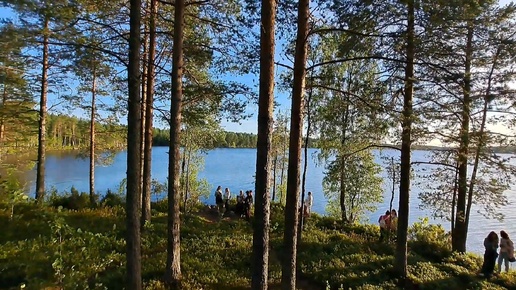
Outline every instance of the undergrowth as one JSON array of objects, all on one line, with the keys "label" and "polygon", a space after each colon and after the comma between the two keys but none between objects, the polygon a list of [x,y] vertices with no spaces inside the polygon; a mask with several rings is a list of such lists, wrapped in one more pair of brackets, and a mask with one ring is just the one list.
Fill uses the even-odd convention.
[{"label": "undergrowth", "polygon": [[[114,195],[97,203],[92,207],[89,200],[78,193],[69,195],[69,199],[55,196],[42,205],[26,202],[17,204],[11,219],[11,208],[8,203],[0,203],[0,289],[42,289],[46,288],[75,289],[125,289],[125,211],[119,197]],[[379,229],[372,225],[344,225],[334,219],[313,215],[306,223],[298,250],[298,275],[303,289],[397,289],[398,282],[393,274],[393,268],[395,247],[394,243],[379,243]],[[206,207],[199,207],[193,214],[181,214],[181,262],[184,289],[250,289],[252,252],[252,223],[238,218],[218,220],[216,212]],[[409,234],[409,285],[415,289],[516,289],[516,272],[503,273],[489,280],[484,280],[477,276],[482,260],[474,254],[457,254],[451,252],[448,234],[441,228],[423,221],[413,226]],[[145,289],[165,289],[162,279],[166,263],[167,233],[166,200],[153,204],[153,218],[150,224],[145,225],[142,235],[142,273]],[[271,218],[271,248],[269,264],[269,281],[272,289],[277,289],[281,278],[282,242],[284,229],[283,222],[283,208],[273,203]]]}]

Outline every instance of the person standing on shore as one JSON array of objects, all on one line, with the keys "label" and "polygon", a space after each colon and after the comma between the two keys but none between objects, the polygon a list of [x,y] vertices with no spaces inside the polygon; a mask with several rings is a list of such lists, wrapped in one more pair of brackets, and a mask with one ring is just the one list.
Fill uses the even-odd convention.
[{"label": "person standing on shore", "polygon": [[481,270],[481,275],[489,279],[493,274],[495,269],[496,260],[498,256],[497,252],[499,240],[498,236],[495,231],[491,231],[488,236],[484,240],[484,248],[485,246],[484,261]]},{"label": "person standing on shore", "polygon": [[386,215],[381,215],[378,221],[379,222],[380,230],[380,242],[383,242],[388,235],[389,235],[390,225],[390,215],[391,213],[388,209],[385,214]]},{"label": "person standing on shore", "polygon": [[304,205],[304,215],[305,217],[309,217],[310,216],[313,203],[313,197],[311,192],[308,192],[308,194],[305,200]]},{"label": "person standing on shore", "polygon": [[229,188],[225,188],[224,196],[224,200],[225,210],[227,213],[229,210],[229,201],[231,197],[231,194]]},{"label": "person standing on shore", "polygon": [[502,230],[500,233],[501,240],[500,241],[500,249],[498,259],[498,271],[501,272],[502,262],[504,262],[505,269],[505,273],[509,271],[509,264],[510,260],[514,260],[514,246],[512,240],[511,240],[506,232]]},{"label": "person standing on shore", "polygon": [[397,227],[398,221],[397,211],[394,209],[391,210],[390,219],[390,228],[389,226],[390,234],[390,239],[396,240],[397,231]]},{"label": "person standing on shore", "polygon": [[221,214],[222,216],[224,203],[223,198],[222,187],[220,186],[218,186],[215,193],[215,199],[219,215],[220,216]]}]

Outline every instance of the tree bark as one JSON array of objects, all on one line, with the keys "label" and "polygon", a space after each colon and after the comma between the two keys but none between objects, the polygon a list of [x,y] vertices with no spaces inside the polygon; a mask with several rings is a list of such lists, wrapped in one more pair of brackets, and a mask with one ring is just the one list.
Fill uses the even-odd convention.
[{"label": "tree bark", "polygon": [[273,189],[272,197],[272,201],[275,201],[276,197],[276,181],[277,183],[276,176],[277,162],[278,156],[277,151],[274,156],[273,169],[273,170],[272,174],[274,178],[273,179],[273,184],[272,191]]},{"label": "tree bark", "polygon": [[38,143],[37,170],[36,175],[36,193],[35,197],[37,202],[41,202],[43,200],[45,192],[45,176],[46,146],[46,129],[47,107],[48,78],[49,38],[47,31],[49,27],[49,20],[46,16],[44,22],[43,47],[42,67],[40,101],[39,118]]},{"label": "tree bark", "polygon": [[270,192],[268,186],[268,181],[271,169],[269,152],[271,149],[272,137],[274,94],[274,67],[276,5],[276,0],[262,0],[261,15],[260,52],[260,77],[258,109],[257,148],[256,173],[255,194],[255,220],[253,236],[252,288],[254,290],[263,290],[268,289],[268,270],[269,248],[270,214]]},{"label": "tree bark", "polygon": [[[349,223],[350,221],[347,214],[346,197],[346,157],[343,153],[339,158],[340,164],[340,193],[339,200],[341,212],[341,218],[343,223]],[[349,94],[345,94],[345,98],[346,104],[345,112],[342,119],[342,133],[341,146],[344,147],[347,141],[347,132],[349,124],[350,103]],[[349,91],[349,81],[347,90]]]},{"label": "tree bark", "polygon": [[414,0],[407,0],[407,20],[406,43],[406,59],[404,89],[404,103],[402,117],[402,139],[401,150],[400,181],[399,210],[394,270],[402,282],[406,281],[407,273],[407,238],[409,211],[410,181],[411,165],[411,131],[413,114],[412,103],[413,96],[414,78],[415,39],[415,5]]},{"label": "tree bark", "polygon": [[[3,143],[5,134],[5,130],[4,117],[2,116],[0,116],[0,148],[3,147]],[[4,82],[3,88],[2,101],[1,105],[5,105],[7,101],[7,92],[6,85]],[[7,76],[8,73],[7,68],[5,72],[6,76]]]},{"label": "tree bark", "polygon": [[[147,81],[147,52],[148,34],[146,30],[147,26],[145,22],[145,17],[141,20],[145,23],[143,25],[143,30],[142,45],[143,49],[141,57],[141,86],[140,115],[141,122],[140,143],[140,171],[141,169],[140,178],[140,208],[143,213],[143,188],[144,178],[145,148],[145,137],[146,133],[145,129],[146,111],[146,101],[147,95],[146,91],[147,87],[146,85]],[[143,224],[140,225],[143,227]]]},{"label": "tree bark", "polygon": [[185,0],[175,0],[173,51],[172,84],[170,138],[169,163],[168,202],[168,229],[167,258],[165,280],[168,285],[171,289],[181,289],[180,247],[180,204],[181,200],[180,183],[180,164],[181,160],[180,153],[180,139],[182,115],[182,81],[184,61],[183,56],[184,26]]},{"label": "tree bark", "polygon": [[[182,183],[184,185],[186,178],[186,162],[187,164],[186,158],[187,154],[185,152],[186,148],[183,149],[183,150],[181,166],[181,172],[180,179]],[[186,192],[183,185],[183,188],[182,197],[184,202],[183,205],[183,213],[187,212],[186,211]],[[187,137],[188,132],[186,129],[183,133],[182,138],[183,142],[188,142],[185,140],[189,137]]]},{"label": "tree bark", "polygon": [[473,51],[472,47],[473,35],[473,24],[469,22],[467,30],[467,35],[465,55],[465,61],[464,84],[462,105],[460,141],[458,156],[459,165],[458,170],[458,180],[457,203],[455,226],[454,230],[452,233],[452,250],[455,251],[464,253],[466,250],[467,230],[466,219],[466,207],[468,168],[469,140],[470,115],[472,99],[470,94],[471,86],[471,63]]},{"label": "tree bark", "polygon": [[153,113],[154,93],[155,71],[156,39],[156,21],[158,5],[157,0],[151,0],[150,6],[149,37],[149,43],[147,71],[147,87],[146,91],[147,95],[146,100],[145,129],[144,157],[143,174],[142,203],[142,223],[149,222],[151,221],[151,187],[152,177],[151,173],[152,163],[152,151],[153,129]]},{"label": "tree bark", "polygon": [[[304,158],[303,171],[302,180],[301,203],[301,209],[302,209],[299,213],[299,224],[297,240],[298,245],[301,241],[302,237],[302,232],[304,225],[304,204],[306,188],[306,179],[308,160],[308,145],[310,133],[311,123],[310,104],[312,97],[313,90],[310,86],[310,91],[306,102],[307,108],[306,106],[307,122],[307,128],[304,147]],[[312,78],[311,81],[312,83]]]},{"label": "tree bark", "polygon": [[391,197],[389,205],[389,209],[390,213],[392,211],[392,207],[395,194],[396,178],[396,171],[397,167],[394,161],[394,157],[391,157],[392,178],[392,183],[393,181],[392,188]]},{"label": "tree bark", "polygon": [[[4,117],[2,116],[0,116],[0,148],[4,147],[3,146],[3,144],[5,133]],[[1,105],[5,105],[7,100],[7,92],[6,85],[4,82],[3,88],[2,101]],[[8,72],[7,69],[6,69],[5,73],[7,76]]]},{"label": "tree bark", "polygon": [[127,177],[126,181],[127,185],[126,207],[127,223],[127,278],[126,276],[127,289],[136,290],[142,289],[141,264],[140,208],[141,198],[141,159],[140,154],[141,134],[140,77],[140,42],[141,0],[130,0],[130,24],[129,47],[128,82],[129,95],[128,102],[128,122],[127,145]]},{"label": "tree bark", "polygon": [[185,214],[187,210],[188,195],[189,189],[190,182],[189,184],[190,170],[190,166],[191,156],[192,150],[188,150],[188,154],[186,168],[186,173],[185,186],[184,184],[185,190],[184,209]]},{"label": "tree bark", "polygon": [[90,202],[92,205],[95,204],[95,125],[96,105],[95,100],[96,102],[96,71],[94,67],[92,78],[91,103],[90,131],[90,150],[89,155],[90,153],[89,175],[89,184]]},{"label": "tree bark", "polygon": [[455,208],[457,196],[458,184],[458,161],[455,169],[454,186],[452,198],[451,211],[451,232],[453,233],[455,229]]},{"label": "tree bark", "polygon": [[288,170],[287,177],[287,197],[285,213],[285,223],[284,240],[285,254],[282,265],[282,289],[287,290],[296,290],[296,268],[298,215],[297,213],[299,201],[300,181],[300,165],[302,141],[301,137],[303,124],[303,98],[305,83],[307,52],[308,22],[310,12],[309,5],[310,0],[299,0],[298,5],[297,36],[295,53],[293,82],[289,148]]}]

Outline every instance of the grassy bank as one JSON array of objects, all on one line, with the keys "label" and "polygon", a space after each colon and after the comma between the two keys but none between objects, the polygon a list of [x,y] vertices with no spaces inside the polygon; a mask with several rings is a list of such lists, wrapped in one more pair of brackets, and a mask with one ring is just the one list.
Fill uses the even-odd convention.
[{"label": "grassy bank", "polygon": [[[78,210],[57,209],[51,205],[37,206],[30,204],[22,204],[15,207],[14,219],[10,220],[10,208],[3,204],[0,209],[0,289],[18,289],[23,284],[29,289],[122,289],[124,285],[125,253],[125,214],[122,206],[105,206],[94,209],[83,208]],[[396,281],[392,275],[394,244],[378,243],[378,228],[374,226],[343,226],[338,222],[329,218],[311,217],[303,233],[303,241],[299,248],[299,286],[303,289],[396,289]],[[252,223],[237,219],[225,219],[218,221],[214,212],[201,207],[192,213],[182,215],[181,257],[185,289],[249,289],[252,236]],[[482,260],[474,255],[456,255],[449,252],[447,237],[442,229],[425,224],[418,224],[411,231],[409,267],[410,277],[415,289],[516,289],[516,271],[487,280],[476,277]],[[161,281],[166,259],[166,204],[161,202],[153,205],[153,221],[146,227],[142,237],[142,252],[143,278],[146,289],[164,289]],[[279,289],[283,230],[282,209],[275,204],[272,211],[271,234],[270,289]]]}]

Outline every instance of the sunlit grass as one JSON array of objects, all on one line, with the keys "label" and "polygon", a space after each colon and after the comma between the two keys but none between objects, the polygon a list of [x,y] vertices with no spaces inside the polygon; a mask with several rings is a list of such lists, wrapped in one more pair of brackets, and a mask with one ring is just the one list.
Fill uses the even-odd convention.
[{"label": "sunlit grass", "polygon": [[[30,204],[24,204],[17,207],[14,218],[9,221],[9,209],[4,205],[0,210],[0,289],[18,289],[22,283],[26,289],[40,289],[62,287],[66,289],[123,289],[125,281],[125,210],[121,207],[101,207],[93,209],[68,210]],[[299,283],[303,289],[350,289],[395,289],[397,281],[393,278],[394,244],[378,243],[378,229],[374,226],[345,226],[331,219],[314,216],[308,220],[303,233],[303,240],[298,249]],[[181,255],[184,289],[250,289],[252,252],[252,223],[237,218],[221,220],[200,206],[201,213],[181,214]],[[486,281],[476,275],[480,268],[481,258],[472,254],[465,255],[449,254],[444,243],[433,240],[410,241],[409,276],[412,283],[422,289],[516,289],[516,272],[504,273]],[[161,281],[165,269],[167,246],[167,219],[164,207],[156,207],[151,224],[146,225],[142,234],[142,275],[146,289],[165,289]],[[269,281],[272,289],[277,289],[281,279],[281,271],[283,228],[281,207],[274,205],[271,222],[271,250],[269,262]],[[439,230],[422,226],[419,230]]]}]

